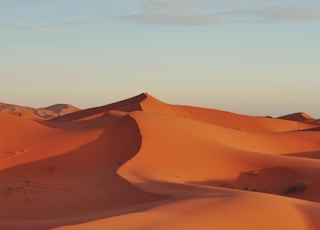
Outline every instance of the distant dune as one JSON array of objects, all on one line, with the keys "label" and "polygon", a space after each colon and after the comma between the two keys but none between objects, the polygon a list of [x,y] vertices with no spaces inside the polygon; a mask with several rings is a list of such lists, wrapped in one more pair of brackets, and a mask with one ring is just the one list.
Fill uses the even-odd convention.
[{"label": "distant dune", "polygon": [[313,117],[303,112],[299,112],[301,113],[295,113],[279,117],[281,119],[296,121],[301,122],[312,124],[320,124],[320,120]]},{"label": "distant dune", "polygon": [[79,111],[80,109],[68,104],[59,104],[48,106],[49,107],[35,109],[35,108],[28,107],[16,105],[8,104],[0,102],[0,112],[5,112],[20,116],[26,116],[30,118],[39,119],[39,118],[44,119],[51,119],[58,116],[65,115],[69,113],[72,113],[76,111]]},{"label": "distant dune", "polygon": [[317,119],[303,113],[297,113],[277,118],[242,115],[213,109],[167,104],[148,94],[144,93],[128,99],[103,106],[81,110],[68,105],[60,104],[38,110],[27,107],[0,104],[1,139],[0,146],[0,229],[61,229],[65,230],[82,229],[117,229],[121,230],[166,229],[320,229],[320,195],[320,125]]}]

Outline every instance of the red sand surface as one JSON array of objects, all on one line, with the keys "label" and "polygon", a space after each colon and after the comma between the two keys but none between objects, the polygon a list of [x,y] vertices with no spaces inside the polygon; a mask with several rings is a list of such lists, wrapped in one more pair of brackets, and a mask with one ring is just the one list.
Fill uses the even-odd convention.
[{"label": "red sand surface", "polygon": [[10,111],[0,111],[0,229],[61,229],[65,230],[80,229],[212,229],[320,229],[320,134],[317,120],[303,113],[299,113],[278,118],[247,116],[211,109],[166,104],[147,94],[142,94],[126,100],[103,106],[74,112],[48,120],[40,119],[31,109],[16,116]]}]

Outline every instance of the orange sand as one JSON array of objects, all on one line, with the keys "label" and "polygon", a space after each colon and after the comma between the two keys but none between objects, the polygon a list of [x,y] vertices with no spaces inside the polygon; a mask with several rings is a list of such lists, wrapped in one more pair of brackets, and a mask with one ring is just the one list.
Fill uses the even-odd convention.
[{"label": "orange sand", "polygon": [[[0,229],[131,229],[315,229],[320,229],[320,173],[320,136],[318,120],[302,113],[276,118],[248,116],[210,109],[166,104],[147,94],[142,94],[135,97],[108,105],[62,115],[50,120],[43,120],[31,110],[22,110],[20,116],[13,115],[12,111],[0,112],[0,191]],[[58,108],[48,108],[56,113]]]}]

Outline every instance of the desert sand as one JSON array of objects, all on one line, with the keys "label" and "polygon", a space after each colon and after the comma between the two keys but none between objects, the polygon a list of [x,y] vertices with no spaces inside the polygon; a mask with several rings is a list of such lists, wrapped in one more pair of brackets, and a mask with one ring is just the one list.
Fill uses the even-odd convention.
[{"label": "desert sand", "polygon": [[243,115],[213,109],[167,104],[148,94],[144,93],[128,99],[103,106],[82,110],[68,105],[43,108],[42,112],[28,107],[1,104],[0,119],[0,229],[20,230],[25,229],[55,229],[64,230],[87,229],[93,230],[108,229],[130,230],[163,229],[320,229],[320,121],[304,113],[294,113],[277,118]]}]

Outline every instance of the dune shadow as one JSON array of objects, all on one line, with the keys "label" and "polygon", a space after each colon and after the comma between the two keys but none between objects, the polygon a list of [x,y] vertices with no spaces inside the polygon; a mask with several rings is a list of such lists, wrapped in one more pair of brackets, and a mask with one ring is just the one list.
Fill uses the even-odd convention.
[{"label": "dune shadow", "polygon": [[78,120],[83,118],[92,116],[99,113],[104,113],[111,110],[118,110],[126,112],[129,112],[137,110],[141,110],[140,102],[144,100],[148,96],[144,93],[143,93],[134,97],[120,101],[106,105],[98,107],[91,108],[83,110],[61,116],[51,119],[51,121],[58,122],[62,122]]},{"label": "dune shadow", "polygon": [[229,198],[234,196],[238,194],[232,190],[227,190],[215,189],[211,187],[205,186],[201,186],[205,184],[199,183],[190,183],[186,182],[184,183],[180,183],[165,181],[149,180],[146,182],[135,184],[140,188],[144,190],[152,193],[155,191],[159,194],[167,195],[170,194],[168,198],[181,200],[185,199],[194,198],[205,198],[209,197],[220,198]]},{"label": "dune shadow", "polygon": [[301,152],[286,154],[283,155],[287,156],[298,157],[312,159],[316,159],[316,160],[320,159],[320,151],[310,151],[308,152]]},{"label": "dune shadow", "polygon": [[307,225],[308,229],[316,230],[319,229],[320,224],[319,213],[320,205],[310,204],[296,204],[297,211],[298,210],[301,214],[301,215],[305,221],[305,222]]},{"label": "dune shadow", "polygon": [[315,127],[304,129],[298,130],[296,131],[302,132],[311,131],[316,132],[320,131],[320,123],[316,123],[315,125],[314,123]]},{"label": "dune shadow", "polygon": [[298,170],[293,168],[287,167],[278,166],[274,167],[258,169],[241,173],[235,180],[217,180],[197,181],[189,182],[191,183],[224,188],[247,191],[278,195],[301,199],[310,201],[319,202],[320,200],[320,196],[319,183],[318,183],[320,175],[312,175],[309,173],[302,173],[302,170]]},{"label": "dune shadow", "polygon": [[47,229],[67,225],[72,225],[131,212],[136,212],[146,210],[167,197],[146,192],[134,186],[116,173],[119,167],[134,156],[140,149],[142,138],[135,120],[128,115],[115,121],[112,131],[104,132],[95,140],[71,151],[52,157],[11,167],[0,171],[0,229]]}]

